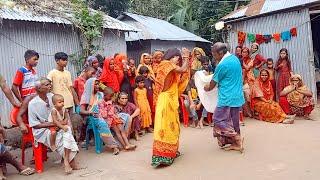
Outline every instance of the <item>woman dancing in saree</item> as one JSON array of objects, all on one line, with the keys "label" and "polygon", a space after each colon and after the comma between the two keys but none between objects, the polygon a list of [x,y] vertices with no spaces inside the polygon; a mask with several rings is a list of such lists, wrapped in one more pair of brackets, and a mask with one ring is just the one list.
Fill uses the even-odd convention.
[{"label": "woman dancing in saree", "polygon": [[256,118],[263,121],[274,123],[279,123],[290,124],[294,123],[294,117],[296,116],[289,116],[285,114],[285,113],[277,102],[273,101],[274,94],[273,92],[272,85],[269,78],[270,77],[269,73],[266,69],[262,69],[260,73],[260,77],[258,78],[257,79],[253,87],[252,91],[252,95],[251,106],[255,113]]},{"label": "woman dancing in saree", "polygon": [[97,127],[101,138],[107,147],[108,148],[113,149],[113,154],[116,155],[120,153],[117,142],[115,141],[108,125],[103,119],[96,118],[99,112],[98,102],[102,101],[102,100],[104,96],[102,92],[99,92],[99,84],[100,82],[95,78],[91,78],[86,81],[85,85],[85,89],[80,102],[81,106],[81,114],[87,116],[92,116],[94,121],[94,123]]},{"label": "woman dancing in saree", "polygon": [[154,129],[154,140],[153,145],[152,166],[157,167],[162,165],[167,166],[172,164],[175,158],[177,158],[180,154],[178,151],[179,144],[180,126],[178,110],[179,104],[178,99],[179,95],[183,92],[186,87],[189,80],[189,73],[188,68],[190,51],[184,48],[183,47],[182,54],[182,60],[183,62],[181,68],[178,64],[181,57],[180,51],[177,49],[170,49],[166,52],[164,56],[164,60],[159,64],[157,77],[155,82],[154,97],[154,102],[156,102],[156,109]]}]

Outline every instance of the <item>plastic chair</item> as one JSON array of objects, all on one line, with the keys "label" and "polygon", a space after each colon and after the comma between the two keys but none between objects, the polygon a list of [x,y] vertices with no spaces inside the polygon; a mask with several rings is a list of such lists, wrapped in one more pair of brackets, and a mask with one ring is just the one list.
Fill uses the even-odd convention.
[{"label": "plastic chair", "polygon": [[11,110],[10,115],[10,119],[12,126],[17,126],[18,125],[17,121],[18,111],[19,113],[19,108],[17,107],[15,107]]},{"label": "plastic chair", "polygon": [[[34,142],[34,138],[32,132],[32,127],[31,129],[27,123],[26,125],[28,129],[28,134],[24,134],[22,135],[21,150],[22,156],[21,154],[21,159],[23,166],[25,163],[25,153],[26,145],[27,143],[31,143],[33,148],[33,152],[35,163],[35,168],[37,173],[42,173],[43,171],[43,161],[45,161],[48,159],[47,154],[47,147],[40,143],[38,143],[38,147],[35,147]],[[11,111],[10,115],[10,119],[12,123],[13,121],[16,126],[17,124],[17,117],[19,109],[20,108],[15,108]]]},{"label": "plastic chair", "polygon": [[34,142],[34,138],[32,134],[32,129],[27,125],[28,130],[28,134],[23,135],[22,138],[21,148],[22,154],[22,163],[24,166],[25,160],[25,147],[27,143],[31,143],[32,144],[33,152],[35,163],[35,168],[37,173],[42,173],[44,168],[43,167],[43,163],[45,160],[46,162],[48,158],[47,155],[47,147],[41,143],[38,143],[38,145],[36,148]]},{"label": "plastic chair", "polygon": [[86,136],[86,150],[88,150],[90,138],[89,135],[90,130],[92,130],[94,135],[95,149],[96,153],[99,154],[102,152],[102,145],[103,147],[102,141],[99,134],[97,127],[95,123],[95,118],[91,116],[90,115],[87,119],[87,123]]},{"label": "plastic chair", "polygon": [[183,122],[185,127],[188,127],[189,123],[189,115],[187,110],[184,104],[184,97],[181,96],[179,99],[180,103],[181,110],[182,112]]}]

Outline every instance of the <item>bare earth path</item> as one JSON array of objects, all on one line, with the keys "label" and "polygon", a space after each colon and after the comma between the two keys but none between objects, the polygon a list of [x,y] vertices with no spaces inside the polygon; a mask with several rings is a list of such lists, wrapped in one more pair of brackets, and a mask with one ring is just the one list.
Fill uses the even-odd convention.
[{"label": "bare earth path", "polygon": [[92,146],[89,151],[81,150],[80,155],[81,162],[89,168],[74,173],[65,177],[61,165],[52,163],[58,159],[53,152],[49,154],[50,158],[45,165],[45,172],[41,174],[37,174],[27,177],[17,175],[14,170],[10,167],[8,178],[16,180],[58,180],[75,179],[84,180],[88,179],[93,180],[134,180],[138,179],[163,180],[169,179],[180,180],[207,180],[211,179],[232,180],[236,179],[251,180],[320,180],[320,116],[319,109],[311,116],[318,121],[310,121],[297,119],[293,125],[273,124],[250,119],[246,121],[246,126],[242,128],[242,133],[245,138],[245,153],[241,154],[237,152],[226,152],[218,148],[216,141],[212,137],[212,129],[208,127],[202,130],[189,128],[181,128],[181,151],[183,155],[175,161],[173,165],[169,167],[160,169],[155,169],[150,166],[152,142],[152,135],[148,134],[139,141],[136,152],[122,152],[117,157],[108,152],[99,155],[95,154]]}]

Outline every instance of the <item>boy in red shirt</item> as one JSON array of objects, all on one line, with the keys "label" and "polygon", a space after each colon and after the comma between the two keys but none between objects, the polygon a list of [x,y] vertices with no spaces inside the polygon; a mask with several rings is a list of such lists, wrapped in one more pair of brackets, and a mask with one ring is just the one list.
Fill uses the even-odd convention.
[{"label": "boy in red shirt", "polygon": [[17,99],[22,103],[23,99],[27,97],[28,96],[36,94],[35,87],[35,83],[38,78],[37,74],[34,68],[35,67],[37,66],[39,58],[39,54],[36,51],[32,50],[27,50],[24,55],[25,61],[26,61],[26,65],[24,66],[19,68],[16,73],[15,77],[13,81],[12,90]]},{"label": "boy in red shirt", "polygon": [[81,100],[81,99],[84,89],[85,82],[89,79],[93,77],[96,73],[96,69],[90,66],[89,66],[84,69],[83,73],[80,74],[74,81],[74,85],[73,85],[79,99],[80,102]]}]

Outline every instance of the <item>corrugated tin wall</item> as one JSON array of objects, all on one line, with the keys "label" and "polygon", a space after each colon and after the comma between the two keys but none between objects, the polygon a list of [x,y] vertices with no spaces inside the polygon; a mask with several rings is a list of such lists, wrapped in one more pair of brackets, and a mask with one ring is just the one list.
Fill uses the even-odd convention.
[{"label": "corrugated tin wall", "polygon": [[171,48],[175,48],[182,49],[183,47],[187,48],[191,51],[196,45],[196,43],[192,41],[166,41],[156,40],[152,40],[151,43],[151,50],[152,52],[156,50],[160,50],[165,51]]},{"label": "corrugated tin wall", "polygon": [[[24,57],[24,53],[27,48],[33,49],[40,53],[40,59],[37,68],[38,74],[41,76],[46,76],[49,71],[55,67],[54,53],[61,51],[71,54],[80,51],[80,45],[79,38],[76,32],[73,31],[71,27],[65,27],[62,25],[41,23],[37,23],[21,21],[13,21],[3,20],[2,24],[0,24],[0,62],[1,60],[0,72],[5,78],[7,80],[7,84],[11,87],[13,78],[17,69],[21,66],[25,64]],[[1,91],[0,96],[1,101],[0,106],[1,114],[1,124],[8,127],[10,126],[9,113],[12,108],[11,105],[2,92]],[[68,69],[75,76],[75,70],[69,62]]]},{"label": "corrugated tin wall", "polygon": [[127,47],[124,33],[126,32],[121,31],[106,29],[104,31],[104,36],[99,43],[100,47],[102,50],[97,52],[100,53],[102,55],[107,57],[112,56],[116,53],[127,53]]},{"label": "corrugated tin wall", "polygon": [[[268,44],[261,44],[261,54],[266,58],[272,58],[277,61],[279,54],[279,50],[282,48],[286,48],[288,49],[294,72],[302,75],[305,82],[312,91],[316,96],[315,72],[313,50],[311,31],[311,26],[309,12],[308,8],[303,10],[285,13],[276,14],[264,17],[257,18],[239,22],[232,24],[232,30],[229,34],[228,41],[233,52],[238,43],[237,36],[237,31],[242,31],[250,33],[270,34],[279,32],[280,33],[293,27],[297,26],[298,36],[293,38],[289,41],[279,43],[275,43],[272,39],[272,42]],[[245,42],[245,46],[250,47],[248,40]]]}]

